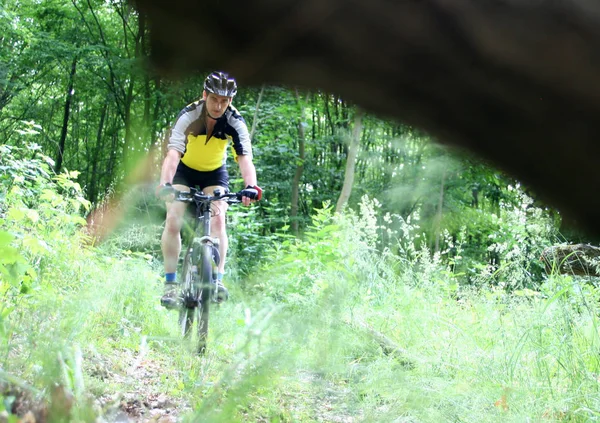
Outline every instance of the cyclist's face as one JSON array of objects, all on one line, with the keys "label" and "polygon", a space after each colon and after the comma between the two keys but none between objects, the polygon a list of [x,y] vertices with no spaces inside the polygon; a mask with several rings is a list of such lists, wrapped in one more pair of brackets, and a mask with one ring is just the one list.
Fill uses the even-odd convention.
[{"label": "cyclist's face", "polygon": [[209,116],[216,119],[221,117],[224,113],[227,108],[231,103],[232,98],[224,96],[217,95],[213,93],[208,93],[204,91],[203,95],[206,102],[206,105]]}]

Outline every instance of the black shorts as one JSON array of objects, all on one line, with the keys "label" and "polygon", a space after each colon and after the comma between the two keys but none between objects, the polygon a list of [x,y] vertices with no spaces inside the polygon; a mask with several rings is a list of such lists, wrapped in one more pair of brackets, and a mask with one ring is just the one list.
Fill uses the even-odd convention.
[{"label": "black shorts", "polygon": [[222,187],[228,190],[229,188],[229,177],[226,166],[224,165],[217,169],[212,171],[204,172],[193,169],[180,162],[178,166],[173,180],[173,184],[179,184],[191,187],[196,187],[201,190],[209,186],[217,186]]}]

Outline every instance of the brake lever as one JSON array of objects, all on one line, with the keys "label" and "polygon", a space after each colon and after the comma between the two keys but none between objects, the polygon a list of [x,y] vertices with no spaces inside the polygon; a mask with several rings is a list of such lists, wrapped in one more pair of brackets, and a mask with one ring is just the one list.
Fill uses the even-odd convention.
[{"label": "brake lever", "polygon": [[228,194],[226,200],[227,203],[230,204],[237,204],[242,202],[241,199],[242,197],[240,193],[238,192],[239,193]]}]

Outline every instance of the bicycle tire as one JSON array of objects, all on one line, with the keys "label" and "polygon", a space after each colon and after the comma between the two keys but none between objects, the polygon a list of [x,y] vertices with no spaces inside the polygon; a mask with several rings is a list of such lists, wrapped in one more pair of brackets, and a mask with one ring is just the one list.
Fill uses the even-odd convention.
[{"label": "bicycle tire", "polygon": [[200,290],[200,294],[198,300],[198,353],[203,355],[206,351],[209,319],[209,307],[211,299],[213,286],[212,282],[213,272],[212,246],[208,245],[203,245],[202,250],[201,259],[199,265],[199,270],[198,279]]},{"label": "bicycle tire", "polygon": [[189,338],[192,332],[191,329],[194,323],[195,311],[196,311],[194,306],[188,303],[188,298],[192,297],[195,298],[194,291],[195,287],[194,282],[195,275],[193,270],[192,261],[192,251],[188,250],[184,260],[181,274],[182,304],[179,313],[179,325],[183,338]]}]

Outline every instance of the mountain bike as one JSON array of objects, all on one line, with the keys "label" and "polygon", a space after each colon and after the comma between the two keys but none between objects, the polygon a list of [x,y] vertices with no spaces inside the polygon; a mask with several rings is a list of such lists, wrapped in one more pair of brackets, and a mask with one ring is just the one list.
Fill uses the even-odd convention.
[{"label": "mountain bike", "polygon": [[195,204],[195,212],[192,226],[193,233],[186,249],[181,270],[179,308],[179,325],[182,335],[187,339],[191,338],[194,320],[197,320],[198,343],[198,354],[204,354],[206,350],[208,329],[210,304],[219,302],[217,286],[217,271],[220,261],[218,238],[211,237],[210,233],[211,204],[216,201],[224,201],[231,205],[241,203],[242,196],[241,191],[237,193],[225,193],[216,188],[212,196],[205,194],[201,191],[191,187],[189,192],[180,191],[168,185],[165,192],[174,195],[173,200]]}]

